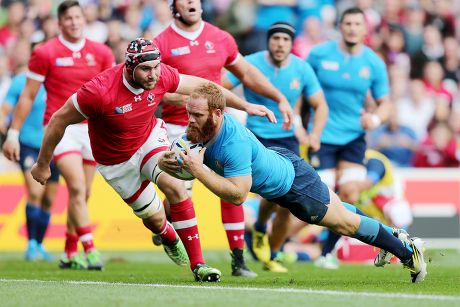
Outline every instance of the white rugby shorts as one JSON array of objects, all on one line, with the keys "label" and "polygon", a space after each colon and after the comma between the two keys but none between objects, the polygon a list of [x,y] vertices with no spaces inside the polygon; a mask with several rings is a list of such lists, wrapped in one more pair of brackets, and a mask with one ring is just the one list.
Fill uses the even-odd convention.
[{"label": "white rugby shorts", "polygon": [[57,161],[64,156],[70,154],[77,154],[81,155],[83,159],[83,163],[95,165],[96,163],[92,153],[88,132],[88,124],[76,124],[68,126],[65,131],[63,137],[56,147],[53,154],[54,161]]}]

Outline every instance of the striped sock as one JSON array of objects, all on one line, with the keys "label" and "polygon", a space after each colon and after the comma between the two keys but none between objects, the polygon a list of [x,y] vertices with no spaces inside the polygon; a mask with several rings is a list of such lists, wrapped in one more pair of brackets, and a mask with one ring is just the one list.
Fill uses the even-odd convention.
[{"label": "striped sock", "polygon": [[234,250],[235,248],[242,249],[244,248],[244,211],[242,206],[238,206],[234,204],[221,200],[221,215],[222,221],[227,237],[229,244],[230,250]]},{"label": "striped sock", "polygon": [[172,223],[177,233],[181,239],[186,249],[190,262],[191,269],[193,270],[197,264],[204,264],[205,262],[203,258],[200,241],[196,218],[191,198],[187,198],[185,201],[170,205],[170,215]]}]

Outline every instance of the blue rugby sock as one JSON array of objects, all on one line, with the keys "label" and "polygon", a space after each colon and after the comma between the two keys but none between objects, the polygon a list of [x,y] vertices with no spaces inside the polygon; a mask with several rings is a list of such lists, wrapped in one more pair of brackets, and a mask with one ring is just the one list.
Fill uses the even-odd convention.
[{"label": "blue rugby sock", "polygon": [[410,259],[412,256],[413,251],[408,244],[402,242],[397,238],[387,231],[383,225],[378,222],[378,221],[365,216],[360,216],[361,219],[359,227],[357,231],[353,236],[359,240],[370,245],[375,246],[390,252],[403,261]]},{"label": "blue rugby sock", "polygon": [[38,217],[37,222],[37,241],[40,245],[42,243],[44,238],[50,221],[51,215],[50,213],[40,208]]},{"label": "blue rugby sock", "polygon": [[40,208],[29,203],[27,203],[25,208],[26,214],[26,226],[29,240],[37,240],[38,221],[39,217]]}]

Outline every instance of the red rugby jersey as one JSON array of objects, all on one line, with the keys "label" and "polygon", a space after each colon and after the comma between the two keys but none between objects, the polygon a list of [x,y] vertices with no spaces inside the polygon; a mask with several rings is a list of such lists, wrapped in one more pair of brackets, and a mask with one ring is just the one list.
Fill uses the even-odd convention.
[{"label": "red rugby jersey", "polygon": [[78,90],[81,86],[99,73],[115,65],[115,60],[110,48],[103,44],[86,39],[78,43],[74,44],[64,40],[62,36],[51,39],[38,47],[34,50],[29,61],[29,68],[28,77],[38,81],[43,82],[47,93],[44,123],[46,125],[51,117],[66,101],[72,94]]},{"label": "red rugby jersey", "polygon": [[[206,22],[202,22],[200,29],[195,32],[186,32],[180,29],[173,23],[155,38],[154,40],[160,50],[162,62],[178,69],[180,73],[201,77],[212,81],[219,84],[221,83],[221,72],[223,67],[233,64],[237,60],[239,53],[237,45],[234,39],[228,32],[224,31],[217,27]],[[186,110],[184,106],[179,107],[164,103],[162,111],[162,118],[165,122],[185,126],[187,125],[188,117]]]},{"label": "red rugby jersey", "polygon": [[136,89],[129,85],[123,75],[124,64],[120,64],[100,74],[82,86],[72,98],[75,106],[88,120],[89,135],[94,158],[99,163],[105,165],[114,165],[129,160],[136,151],[145,143],[157,121],[154,112],[166,92],[175,92],[181,79],[177,70],[162,63],[160,77],[156,86],[153,90]]}]

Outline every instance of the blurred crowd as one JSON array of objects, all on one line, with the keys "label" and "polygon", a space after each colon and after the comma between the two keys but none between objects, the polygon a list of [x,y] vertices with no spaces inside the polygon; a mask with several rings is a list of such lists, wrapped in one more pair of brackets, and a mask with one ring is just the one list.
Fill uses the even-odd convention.
[{"label": "blurred crowd", "polygon": [[[284,0],[203,0],[204,19],[230,32],[235,38],[242,53],[246,55],[266,48],[266,31],[274,21],[286,21],[296,26],[297,34],[294,44],[293,53],[302,58],[306,58],[312,45],[338,37],[337,18],[344,9],[354,5],[364,10],[369,30],[365,42],[386,61],[391,87],[391,96],[394,107],[392,120],[368,134],[369,145],[388,156],[395,165],[405,167],[459,167],[460,155],[460,0],[454,0]],[[113,51],[118,63],[123,62],[126,45],[135,37],[153,38],[170,24],[172,16],[166,0],[81,0],[87,20],[86,37],[107,44]],[[11,78],[26,69],[31,50],[36,45],[58,34],[56,7],[60,2],[55,0],[3,1],[0,10],[0,106],[9,87]],[[6,132],[6,124],[0,127],[2,133]],[[371,109],[374,103],[369,98],[368,104]]]}]

